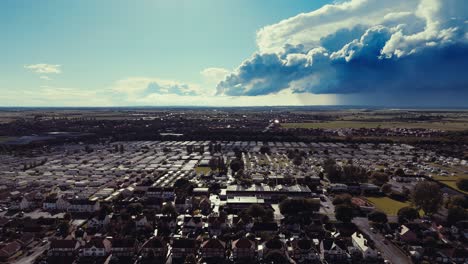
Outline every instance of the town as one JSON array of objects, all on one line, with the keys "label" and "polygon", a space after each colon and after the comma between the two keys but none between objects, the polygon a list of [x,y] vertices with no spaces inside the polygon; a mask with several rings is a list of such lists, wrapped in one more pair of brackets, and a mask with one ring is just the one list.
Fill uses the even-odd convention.
[{"label": "town", "polygon": [[150,0],[77,0],[73,1],[39,0],[0,1],[0,263],[11,264],[468,264],[468,0],[275,0],[271,1],[233,0]]},{"label": "town", "polygon": [[373,143],[250,141],[208,141],[159,140],[155,141],[126,141],[55,144],[29,149],[27,155],[5,153],[1,156],[0,249],[1,261],[9,263],[431,263],[466,263],[468,259],[468,235],[467,198],[468,164],[465,159],[441,155],[433,151],[402,143]]}]

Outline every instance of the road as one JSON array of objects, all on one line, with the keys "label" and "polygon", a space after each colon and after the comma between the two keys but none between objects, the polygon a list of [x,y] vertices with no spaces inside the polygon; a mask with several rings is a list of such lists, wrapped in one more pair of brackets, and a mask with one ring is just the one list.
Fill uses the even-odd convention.
[{"label": "road", "polygon": [[11,263],[12,264],[30,264],[34,263],[34,260],[42,254],[43,254],[46,249],[48,249],[49,245],[50,242],[47,242],[46,244],[36,248],[34,248],[34,252],[31,255],[20,258]]},{"label": "road", "polygon": [[387,244],[382,242],[384,238],[382,234],[378,233],[374,233],[370,231],[369,222],[367,218],[358,217],[353,219],[353,223],[356,224],[360,231],[367,235],[371,239],[374,241],[376,247],[381,253],[384,258],[388,260],[393,264],[411,264],[413,263],[409,257],[400,249],[391,242],[389,240]]},{"label": "road", "polygon": [[325,201],[321,201],[320,211],[319,211],[320,213],[328,216],[331,221],[335,221],[336,219],[335,217],[334,206],[330,198],[326,195],[325,195],[322,197],[326,200]]}]

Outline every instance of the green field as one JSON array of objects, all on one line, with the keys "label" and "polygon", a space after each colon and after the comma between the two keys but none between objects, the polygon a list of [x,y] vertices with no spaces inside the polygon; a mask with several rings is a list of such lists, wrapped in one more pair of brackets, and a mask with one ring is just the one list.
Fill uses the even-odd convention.
[{"label": "green field", "polygon": [[15,137],[12,137],[0,136],[0,143],[1,143],[15,139]]},{"label": "green field", "polygon": [[459,166],[445,166],[434,163],[432,163],[433,166],[441,168],[441,169],[446,171],[451,174],[455,174],[452,176],[433,175],[432,178],[433,179],[458,191],[463,193],[468,194],[468,192],[459,189],[456,183],[458,179],[463,178],[467,179],[468,178],[468,174],[465,173],[465,167]]},{"label": "green field", "polygon": [[319,128],[326,129],[349,128],[411,128],[432,129],[447,130],[453,131],[468,130],[468,122],[380,122],[358,121],[332,121],[328,122],[318,122],[296,123],[285,123],[281,124],[282,127],[287,128],[307,128],[312,129]]},{"label": "green field", "polygon": [[454,189],[462,193],[467,194],[468,194],[468,192],[462,190],[457,187],[456,183],[459,178],[468,178],[468,176],[459,176],[455,175],[457,176],[433,176],[432,178],[437,181]]},{"label": "green field", "polygon": [[385,213],[389,216],[396,216],[399,209],[403,208],[401,207],[406,207],[411,205],[410,202],[402,202],[395,200],[392,199],[388,197],[366,197],[367,200],[373,204],[376,208],[377,209]]},{"label": "green field", "polygon": [[194,168],[196,173],[198,174],[202,174],[202,173],[206,175],[207,174],[211,172],[212,171],[210,167],[200,167],[198,166]]}]

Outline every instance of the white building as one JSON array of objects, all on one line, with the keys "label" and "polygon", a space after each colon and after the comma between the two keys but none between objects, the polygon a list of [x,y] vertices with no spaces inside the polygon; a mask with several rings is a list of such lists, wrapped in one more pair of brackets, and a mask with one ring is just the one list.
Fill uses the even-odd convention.
[{"label": "white building", "polygon": [[378,252],[374,249],[368,246],[368,243],[366,238],[361,234],[357,232],[356,232],[352,234],[352,242],[353,246],[357,248],[362,254],[364,258],[364,259],[371,258],[377,258],[378,256]]}]

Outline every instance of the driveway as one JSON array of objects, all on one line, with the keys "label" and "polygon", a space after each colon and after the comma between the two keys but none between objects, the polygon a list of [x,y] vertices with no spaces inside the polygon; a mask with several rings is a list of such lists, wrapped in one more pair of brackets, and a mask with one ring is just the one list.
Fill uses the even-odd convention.
[{"label": "driveway", "polygon": [[47,243],[39,247],[37,247],[33,249],[34,251],[31,255],[22,257],[12,262],[11,264],[30,264],[34,263],[35,259],[45,252],[45,250],[48,249],[49,245],[50,242]]},{"label": "driveway", "polygon": [[358,217],[353,219],[353,223],[357,225],[361,232],[365,233],[368,237],[374,241],[376,247],[381,253],[384,258],[388,260],[393,264],[411,264],[413,263],[409,257],[399,248],[395,246],[392,242],[387,240],[388,243],[386,244],[382,242],[384,238],[385,239],[383,235],[379,233],[374,233],[370,231],[369,222],[367,218]]}]

